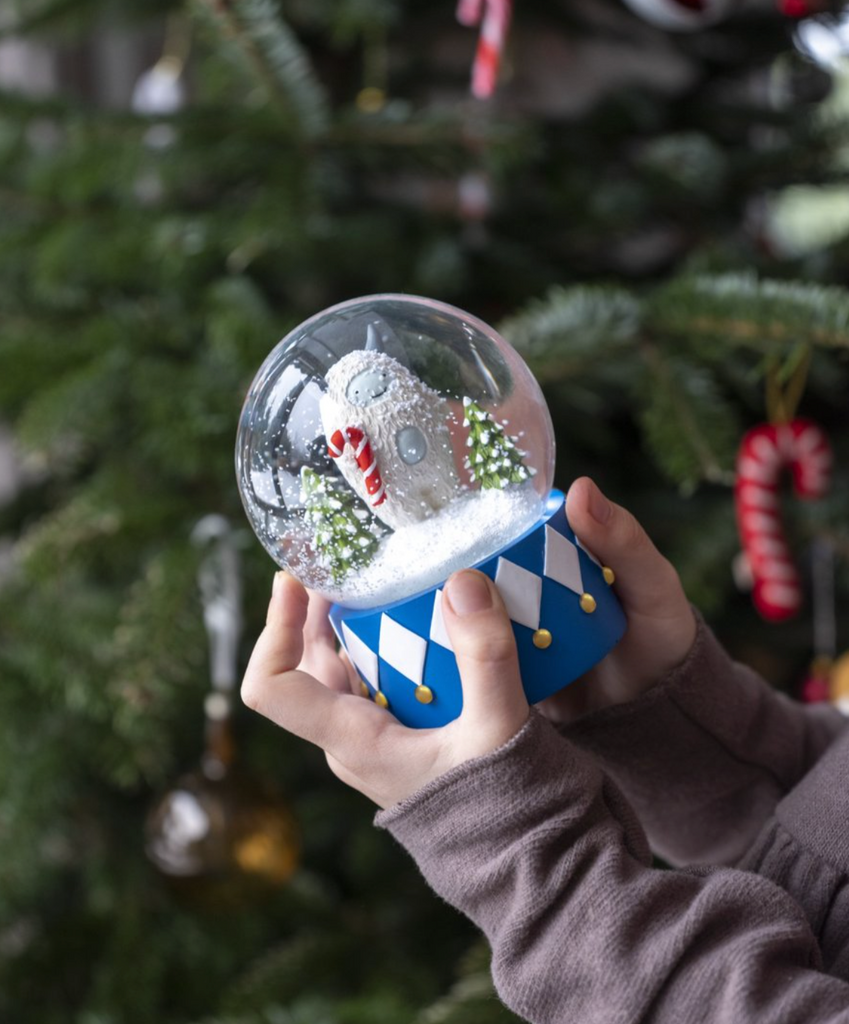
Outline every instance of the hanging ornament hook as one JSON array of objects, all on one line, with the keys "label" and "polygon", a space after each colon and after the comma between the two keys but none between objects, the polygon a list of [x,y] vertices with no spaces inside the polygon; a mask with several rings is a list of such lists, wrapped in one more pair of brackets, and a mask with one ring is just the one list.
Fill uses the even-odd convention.
[{"label": "hanging ornament hook", "polygon": [[806,385],[812,357],[812,350],[809,344],[803,343],[796,346],[782,362],[774,358],[769,361],[766,371],[766,405],[769,422],[777,425],[789,423],[794,419]]},{"label": "hanging ornament hook", "polygon": [[198,581],[204,613],[204,620],[210,644],[210,666],[212,686],[215,690],[230,691],[235,687],[237,676],[238,649],[242,628],[242,592],[240,559],[236,534],[227,519],[219,515],[208,515],[199,521],[193,529],[191,539],[196,546],[208,549],[198,569]]}]

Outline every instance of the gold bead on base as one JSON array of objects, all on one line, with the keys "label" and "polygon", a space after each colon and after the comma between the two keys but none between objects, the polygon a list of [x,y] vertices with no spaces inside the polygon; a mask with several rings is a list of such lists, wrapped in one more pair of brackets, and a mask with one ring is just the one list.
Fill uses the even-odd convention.
[{"label": "gold bead on base", "polygon": [[534,632],[532,639],[534,646],[540,649],[546,649],[551,645],[553,638],[549,630],[545,629],[539,629]]}]

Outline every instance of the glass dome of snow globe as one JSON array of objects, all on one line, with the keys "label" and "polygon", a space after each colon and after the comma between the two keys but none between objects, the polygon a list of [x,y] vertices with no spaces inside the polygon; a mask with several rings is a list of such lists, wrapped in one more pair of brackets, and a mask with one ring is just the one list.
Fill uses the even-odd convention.
[{"label": "glass dome of snow globe", "polygon": [[529,531],[545,513],[554,472],[554,439],[550,416],[539,386],[518,353],[482,320],[442,302],[401,294],[385,294],[353,299],[322,311],[293,330],[273,349],[258,372],[244,404],[237,438],[237,473],[241,496],[253,529],[274,560],[311,589],[348,608],[372,608],[409,598],[443,582],[453,571],[481,563]]}]

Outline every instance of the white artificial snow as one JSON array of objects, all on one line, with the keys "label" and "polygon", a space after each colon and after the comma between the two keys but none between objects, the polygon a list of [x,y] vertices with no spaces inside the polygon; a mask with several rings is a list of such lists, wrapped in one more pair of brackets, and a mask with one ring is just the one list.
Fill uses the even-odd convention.
[{"label": "white artificial snow", "polygon": [[545,502],[530,484],[519,486],[506,486],[504,490],[469,491],[456,498],[439,512],[421,522],[405,526],[383,539],[374,558],[360,570],[349,574],[340,586],[321,586],[323,593],[332,600],[351,608],[365,608],[394,602],[428,590],[446,580],[454,571],[480,563],[506,547],[536,523],[544,512]]}]

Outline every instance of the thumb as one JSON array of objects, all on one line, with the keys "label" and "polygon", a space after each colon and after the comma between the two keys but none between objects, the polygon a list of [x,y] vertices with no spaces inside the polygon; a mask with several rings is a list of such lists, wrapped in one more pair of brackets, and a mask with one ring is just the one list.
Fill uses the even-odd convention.
[{"label": "thumb", "polygon": [[669,561],[662,556],[637,520],[630,512],[606,498],[592,480],[583,476],[573,483],[567,495],[566,512],[572,530],[600,562],[614,570],[617,594],[629,612],[641,614],[653,618],[668,618],[680,615],[689,616],[689,606],[677,573]]},{"label": "thumb", "polygon": [[462,723],[481,729],[488,739],[485,744],[504,742],[515,734],[527,718],[529,708],[522,686],[515,640],[509,618],[500,595],[494,583],[484,574],[474,570],[464,570],[453,575],[444,587],[443,616],[454,650],[462,682],[463,694]]}]

